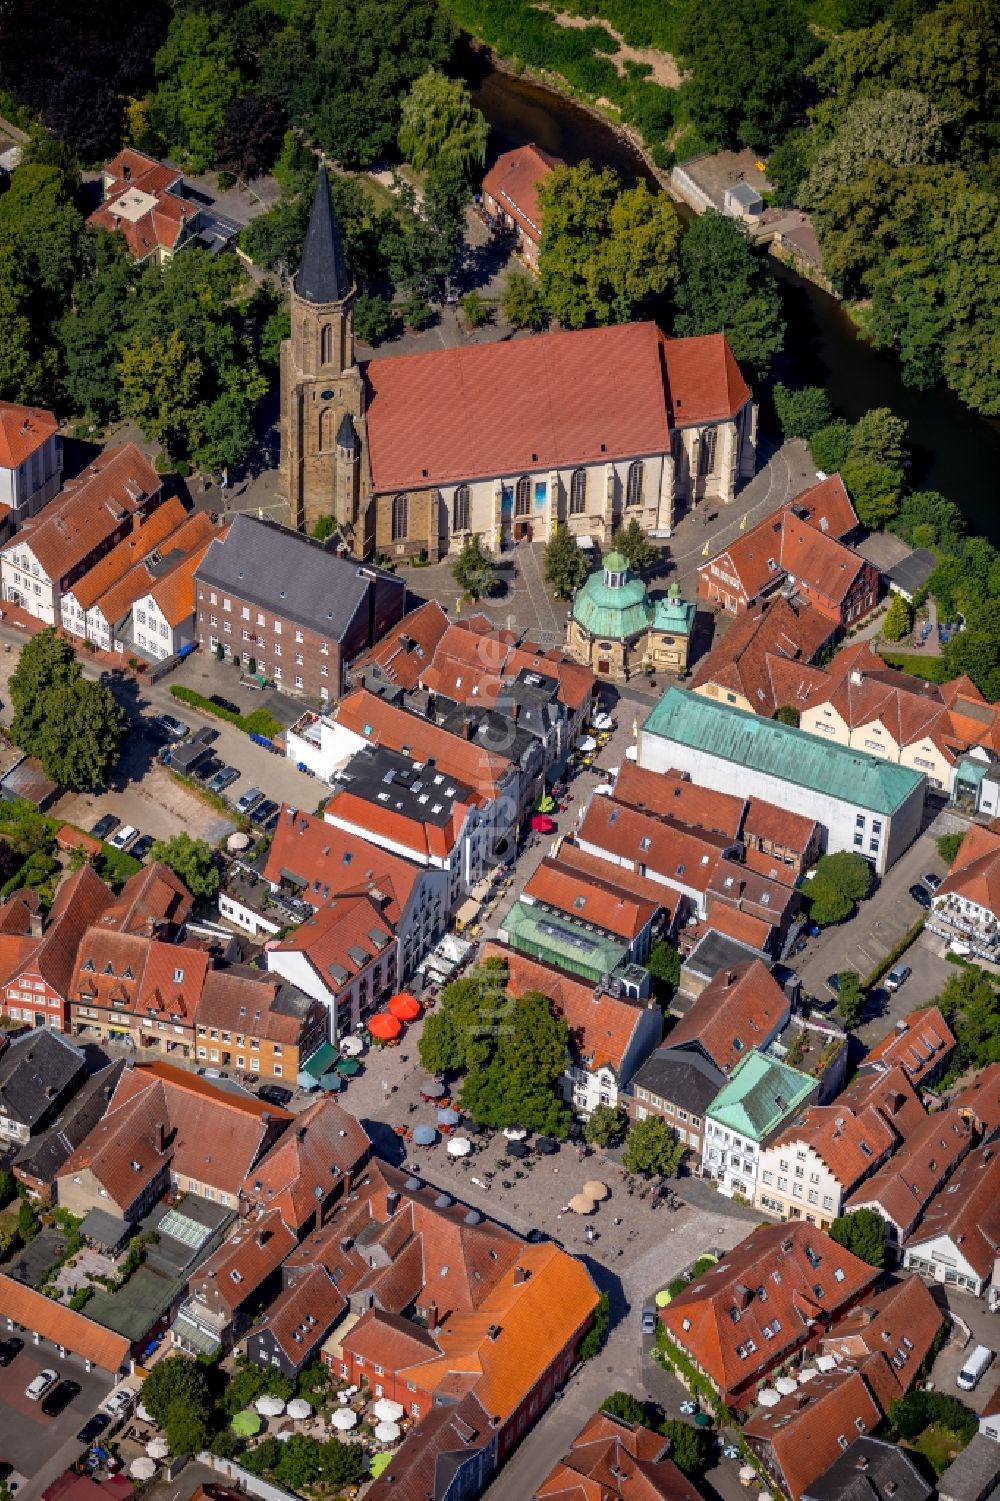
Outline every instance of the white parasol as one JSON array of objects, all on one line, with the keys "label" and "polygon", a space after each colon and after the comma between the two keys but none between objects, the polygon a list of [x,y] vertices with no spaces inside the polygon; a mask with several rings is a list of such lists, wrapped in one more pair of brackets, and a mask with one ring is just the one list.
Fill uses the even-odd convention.
[{"label": "white parasol", "polygon": [[148,1410],[140,1402],[136,1409],[136,1416],[141,1420],[147,1422],[152,1422],[152,1417]]},{"label": "white parasol", "polygon": [[471,1142],[467,1137],[460,1136],[451,1138],[447,1143],[447,1154],[454,1157],[463,1157],[469,1154],[471,1150]]},{"label": "white parasol", "polygon": [[783,1397],[794,1393],[797,1389],[797,1383],[793,1378],[786,1376],[779,1376],[774,1383],[775,1388]]},{"label": "white parasol", "polygon": [[356,1036],[349,1035],[342,1038],[339,1045],[341,1054],[346,1057],[358,1056],[364,1051],[364,1045],[362,1039]]},{"label": "white parasol", "polygon": [[798,1380],[800,1384],[805,1384],[818,1375],[817,1367],[813,1365],[805,1365],[798,1371]]},{"label": "white parasol", "polygon": [[288,1416],[297,1422],[310,1418],[313,1414],[313,1409],[309,1402],[302,1398],[295,1398],[288,1403],[286,1411]]},{"label": "white parasol", "polygon": [[738,1478],[740,1485],[745,1487],[752,1483],[756,1476],[756,1471],[752,1466],[744,1464],[740,1468],[738,1472]]},{"label": "white parasol", "polygon": [[405,1410],[402,1404],[384,1397],[374,1403],[373,1413],[378,1422],[397,1422],[404,1416]]},{"label": "white parasol", "polygon": [[526,1129],[519,1127],[512,1126],[504,1129],[503,1136],[509,1141],[523,1140],[527,1137],[528,1133]]},{"label": "white parasol", "polygon": [[269,1418],[281,1416],[285,1411],[285,1401],[271,1394],[265,1393],[256,1400],[254,1405],[257,1411],[261,1416]]},{"label": "white parasol", "polygon": [[780,1395],[774,1388],[766,1388],[758,1393],[757,1400],[760,1406],[767,1408],[776,1406],[781,1400]]},{"label": "white parasol", "polygon": [[348,1407],[344,1407],[334,1412],[331,1421],[332,1426],[340,1432],[348,1432],[358,1424],[358,1414]]},{"label": "white parasol", "polygon": [[161,1460],[167,1457],[169,1453],[169,1447],[167,1441],[161,1437],[155,1437],[146,1444],[146,1453],[152,1460]]},{"label": "white parasol", "polygon": [[585,754],[589,754],[597,749],[597,741],[591,736],[586,736],[578,743],[578,749]]},{"label": "white parasol", "polygon": [[817,1357],[815,1363],[819,1371],[824,1372],[832,1371],[836,1367],[837,1363],[836,1359],[831,1355],[824,1354]]},{"label": "white parasol", "polygon": [[150,1458],[146,1456],[141,1456],[131,1461],[130,1472],[133,1478],[144,1481],[152,1479],[157,1469],[156,1463]]},{"label": "white parasol", "polygon": [[389,1444],[397,1442],[401,1435],[401,1430],[398,1423],[391,1421],[383,1421],[378,1424],[374,1431],[375,1438],[381,1443]]}]

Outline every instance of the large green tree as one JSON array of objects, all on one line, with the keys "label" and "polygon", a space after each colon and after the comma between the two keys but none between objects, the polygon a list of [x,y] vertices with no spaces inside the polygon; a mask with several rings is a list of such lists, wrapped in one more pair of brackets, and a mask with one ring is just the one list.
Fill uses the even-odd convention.
[{"label": "large green tree", "polygon": [[171,1355],[156,1363],[143,1384],[141,1401],[159,1427],[165,1427],[173,1404],[180,1403],[207,1420],[212,1408],[212,1399],[204,1369],[195,1359],[182,1355]]},{"label": "large green tree", "polygon": [[165,841],[156,841],[153,846],[152,853],[154,859],[161,861],[177,874],[195,897],[208,897],[214,895],[220,884],[220,875],[215,853],[205,840],[193,837],[185,831]]},{"label": "large green tree", "polygon": [[229,29],[210,14],[198,8],[177,7],[166,39],[155,60],[159,86],[151,101],[150,116],[152,127],[160,135],[169,152],[197,172],[205,171],[216,161],[216,143],[223,131],[228,105],[241,90],[241,77],[237,64],[235,40]]},{"label": "large green tree", "polygon": [[462,1106],[476,1121],[496,1127],[521,1126],[533,1131],[562,1138],[567,1135],[571,1117],[556,1088],[567,1065],[569,1032],[566,1020],[554,1013],[548,996],[528,992],[516,999],[493,1033],[488,1059],[481,1065],[475,1064],[464,1079],[460,1097]]},{"label": "large green tree", "polygon": [[417,171],[437,170],[445,163],[456,166],[467,180],[484,164],[489,129],[482,113],[472,105],[468,89],[461,80],[448,78],[432,68],[415,80],[403,102],[399,138],[400,151]]},{"label": "large green tree", "polygon": [[680,221],[667,194],[652,195],[644,184],[626,191],[609,168],[597,172],[587,160],[575,167],[559,167],[538,188],[544,230],[539,261],[542,299],[548,313],[570,328],[635,320],[670,288],[676,276]]},{"label": "large green tree", "polygon": [[125,719],[109,688],[83,678],[81,666],[68,644],[49,629],[25,644],[10,683],[11,702],[14,709],[12,734],[20,748],[40,760],[47,774],[59,784],[73,790],[92,790],[103,785],[117,760]]},{"label": "large green tree", "polygon": [[834,1220],[829,1231],[831,1238],[853,1254],[873,1267],[882,1268],[885,1258],[885,1221],[873,1210],[865,1208],[845,1214]]},{"label": "large green tree", "polygon": [[629,1131],[621,1161],[628,1171],[646,1175],[671,1176],[675,1174],[683,1157],[685,1148],[666,1121],[655,1116],[648,1116],[633,1125]]},{"label": "large green tree", "polygon": [[452,574],[461,589],[474,600],[490,597],[496,586],[496,566],[493,556],[477,534],[467,540],[452,565]]},{"label": "large green tree", "polygon": [[765,376],[784,344],[785,328],[778,289],[762,259],[764,253],[751,244],[746,232],[736,220],[711,211],[692,222],[680,243],[678,279],[675,294],[674,333],[685,336],[724,332],[736,359],[758,378]]},{"label": "large green tree", "polygon": [[587,563],[574,535],[564,523],[555,527],[545,547],[544,574],[546,581],[550,584],[557,599],[566,599],[583,583],[587,573]]},{"label": "large green tree", "polygon": [[8,191],[0,197],[0,399],[39,404],[55,403],[59,395],[61,371],[55,326],[64,308],[68,306],[82,251],[82,219],[67,189],[64,177],[56,167],[26,163],[15,170]]},{"label": "large green tree", "polygon": [[671,1418],[661,1424],[659,1432],[670,1441],[669,1458],[685,1476],[696,1477],[703,1475],[708,1466],[712,1450],[712,1443],[709,1432],[681,1419]]}]

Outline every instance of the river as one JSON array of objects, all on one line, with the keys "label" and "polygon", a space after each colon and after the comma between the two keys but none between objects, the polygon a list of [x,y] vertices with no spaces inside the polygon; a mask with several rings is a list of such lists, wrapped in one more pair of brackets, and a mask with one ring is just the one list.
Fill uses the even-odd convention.
[{"label": "river", "polygon": [[[1000,545],[1000,509],[997,504],[997,476],[1000,471],[1000,421],[977,416],[944,387],[923,393],[903,385],[895,357],[874,351],[858,335],[843,305],[769,256],[769,264],[782,289],[790,334],[786,359],[787,378],[824,386],[838,411],[853,421],[873,406],[888,406],[908,423],[914,458],[913,483],[918,488],[939,490],[962,508],[971,529]],[[522,77],[493,69],[483,54],[469,51],[463,60],[475,102],[491,125],[490,157],[530,141],[573,165],[588,157],[596,166],[613,168],[628,184],[642,178],[655,188],[656,180],[637,153],[615,130],[568,99]]]}]

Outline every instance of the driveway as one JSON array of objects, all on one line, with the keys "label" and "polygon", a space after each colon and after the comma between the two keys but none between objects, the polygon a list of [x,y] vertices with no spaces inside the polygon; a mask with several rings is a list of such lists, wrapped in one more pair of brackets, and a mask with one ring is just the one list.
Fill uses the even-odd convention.
[{"label": "driveway", "polygon": [[[957,1375],[976,1346],[981,1344],[1000,1353],[1000,1319],[989,1311],[985,1300],[955,1289],[930,1284],[932,1293],[941,1308],[950,1311],[955,1320],[947,1340],[936,1358],[931,1374],[931,1380],[935,1389],[958,1398],[977,1413],[981,1413],[1000,1386],[1000,1365],[995,1361],[983,1375],[973,1392],[961,1391],[956,1384]],[[970,1331],[967,1339],[963,1325]]]},{"label": "driveway", "polygon": [[[44,1487],[82,1452],[82,1447],[75,1439],[75,1435],[111,1389],[112,1380],[106,1373],[97,1372],[87,1373],[82,1362],[71,1356],[62,1357],[52,1345],[32,1346],[26,1338],[25,1348],[8,1367],[0,1369],[0,1458],[26,1477],[29,1483],[17,1492],[22,1501],[34,1501]],[[83,1390],[58,1417],[48,1418],[41,1413],[41,1403],[29,1401],[23,1393],[30,1380],[46,1366],[59,1371],[61,1377],[77,1380]]]}]

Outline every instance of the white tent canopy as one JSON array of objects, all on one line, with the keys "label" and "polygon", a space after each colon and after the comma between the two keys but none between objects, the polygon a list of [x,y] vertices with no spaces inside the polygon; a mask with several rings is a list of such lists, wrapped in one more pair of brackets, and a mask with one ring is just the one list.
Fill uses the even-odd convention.
[{"label": "white tent canopy", "polygon": [[350,1408],[344,1407],[334,1412],[331,1421],[333,1427],[342,1432],[346,1432],[354,1428],[358,1422],[358,1415]]},{"label": "white tent canopy", "polygon": [[295,1398],[288,1403],[286,1411],[288,1416],[294,1420],[301,1421],[310,1418],[313,1414],[313,1410],[309,1402],[302,1398]]},{"label": "white tent canopy", "polygon": [[260,1415],[266,1417],[278,1417],[285,1413],[285,1401],[273,1395],[265,1393],[257,1399],[254,1405]]},{"label": "white tent canopy", "polygon": [[166,1458],[169,1453],[169,1447],[167,1441],[163,1438],[157,1437],[150,1440],[146,1446],[146,1453],[151,1459],[158,1460]]},{"label": "white tent canopy", "polygon": [[374,1431],[376,1439],[381,1443],[395,1443],[401,1437],[401,1430],[398,1423],[391,1421],[382,1421],[376,1427]]},{"label": "white tent canopy", "polygon": [[374,1415],[379,1422],[397,1422],[404,1416],[405,1410],[401,1404],[388,1398],[382,1397],[374,1404],[373,1411]]}]

